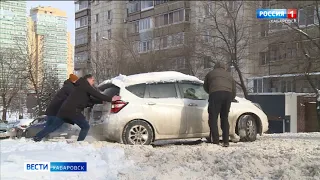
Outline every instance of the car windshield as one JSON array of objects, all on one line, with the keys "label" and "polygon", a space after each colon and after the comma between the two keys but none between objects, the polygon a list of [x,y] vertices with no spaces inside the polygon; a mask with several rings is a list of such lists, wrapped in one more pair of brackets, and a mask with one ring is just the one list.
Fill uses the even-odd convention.
[{"label": "car windshield", "polygon": [[0,123],[0,128],[3,129],[7,129],[8,128],[8,124],[4,123]]}]

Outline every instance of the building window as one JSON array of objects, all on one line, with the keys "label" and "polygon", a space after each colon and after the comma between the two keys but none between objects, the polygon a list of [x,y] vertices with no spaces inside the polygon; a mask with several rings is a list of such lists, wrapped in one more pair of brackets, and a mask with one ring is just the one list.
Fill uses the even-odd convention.
[{"label": "building window", "polygon": [[184,57],[177,57],[179,58],[175,58],[173,61],[173,65],[172,68],[173,66],[175,70],[181,70],[186,69],[186,61]]},{"label": "building window", "polygon": [[212,4],[209,2],[207,2],[204,6],[204,11],[205,17],[208,17],[212,15]]},{"label": "building window", "polygon": [[155,5],[158,5],[168,2],[168,0],[155,0]]},{"label": "building window", "polygon": [[152,9],[154,6],[153,5],[153,1],[140,1],[141,3],[141,11],[148,10],[148,9]]},{"label": "building window", "polygon": [[75,4],[75,11],[78,11],[88,8],[88,1],[77,1]]},{"label": "building window", "polygon": [[270,60],[270,61],[274,61],[278,60],[279,54],[279,46],[277,45],[269,45]]},{"label": "building window", "polygon": [[166,25],[172,24],[184,21],[184,11],[185,13],[184,9],[182,9],[177,11],[176,11],[165,14],[158,16],[155,17],[155,27],[160,27]]},{"label": "building window", "polygon": [[109,10],[107,12],[107,19],[112,19],[112,16],[111,18],[112,14],[112,12],[113,11]]},{"label": "building window", "polygon": [[111,39],[112,35],[111,33],[111,29],[110,28],[107,32],[107,35],[108,39]]},{"label": "building window", "polygon": [[95,42],[99,41],[99,35],[97,31],[94,35],[94,38]]},{"label": "building window", "polygon": [[228,10],[231,12],[237,10],[237,2],[235,1],[228,1]]},{"label": "building window", "polygon": [[75,40],[75,45],[78,46],[76,45],[86,44],[88,41],[88,36],[86,32],[84,33],[76,33]]},{"label": "building window", "polygon": [[263,37],[267,37],[268,35],[268,26],[267,22],[260,25],[261,30],[260,28],[260,36]]},{"label": "building window", "polygon": [[132,13],[140,11],[141,7],[140,9],[141,6],[140,1],[132,1],[134,2],[129,2],[128,7],[128,13]]},{"label": "building window", "polygon": [[268,52],[261,52],[259,53],[260,65],[264,65],[268,63]]},{"label": "building window", "polygon": [[254,81],[254,85],[253,89],[254,93],[262,93],[263,91],[263,79],[255,79]]},{"label": "building window", "polygon": [[147,52],[152,50],[152,40],[148,40],[148,41],[139,42],[139,52],[142,53]]},{"label": "building window", "polygon": [[305,26],[312,25],[317,23],[317,17],[316,12],[317,14],[315,7],[313,6],[309,6],[305,7],[301,9],[300,8],[298,14],[299,14],[298,18],[298,22],[299,26]]},{"label": "building window", "polygon": [[83,18],[76,19],[76,25],[75,23],[76,27],[77,28],[83,27],[88,25],[88,17],[81,17]]},{"label": "building window", "polygon": [[170,38],[171,45],[172,47],[177,46],[183,45],[184,41],[184,34],[185,33],[181,32],[180,33],[169,36]]},{"label": "building window", "polygon": [[204,70],[205,69],[211,68],[211,60],[212,62],[211,56],[205,56],[203,59],[204,63],[203,61],[204,66]]},{"label": "building window", "polygon": [[98,23],[99,21],[99,14],[95,14],[95,23]]},{"label": "building window", "polygon": [[138,33],[139,31],[139,21],[135,21],[131,23],[130,33]]},{"label": "building window", "polygon": [[86,50],[85,52],[75,53],[75,61],[76,63],[80,63],[84,62],[88,60],[88,53]]},{"label": "building window", "polygon": [[144,31],[145,31],[152,28],[152,22],[150,17],[148,18],[147,18],[139,20],[139,32]]}]

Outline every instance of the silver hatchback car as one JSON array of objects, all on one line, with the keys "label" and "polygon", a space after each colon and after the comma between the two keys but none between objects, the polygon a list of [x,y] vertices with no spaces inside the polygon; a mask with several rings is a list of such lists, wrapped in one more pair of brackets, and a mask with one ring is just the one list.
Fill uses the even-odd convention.
[{"label": "silver hatchback car", "polygon": [[[203,88],[203,82],[197,78],[177,72],[167,71],[141,74],[126,76],[121,75],[105,82],[99,85],[99,89],[106,94],[117,90],[122,100],[108,104],[102,104],[93,106],[90,115],[91,132],[94,136],[99,137],[105,140],[127,144],[142,144],[146,145],[150,144],[156,140],[194,138],[205,138],[209,136],[208,115],[207,109],[208,105],[208,95]],[[229,117],[230,131],[230,137],[240,135],[241,140],[246,141],[252,141],[256,140],[257,134],[262,134],[268,130],[268,120],[266,115],[257,104],[242,98],[237,97],[234,101],[231,106]],[[222,133],[221,128],[219,130],[220,136]]]}]

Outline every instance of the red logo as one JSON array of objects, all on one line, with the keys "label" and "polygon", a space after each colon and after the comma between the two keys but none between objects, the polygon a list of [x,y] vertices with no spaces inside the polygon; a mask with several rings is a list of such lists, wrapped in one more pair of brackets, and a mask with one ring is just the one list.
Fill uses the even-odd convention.
[{"label": "red logo", "polygon": [[288,9],[287,12],[287,18],[290,19],[296,19],[297,17],[297,9]]}]

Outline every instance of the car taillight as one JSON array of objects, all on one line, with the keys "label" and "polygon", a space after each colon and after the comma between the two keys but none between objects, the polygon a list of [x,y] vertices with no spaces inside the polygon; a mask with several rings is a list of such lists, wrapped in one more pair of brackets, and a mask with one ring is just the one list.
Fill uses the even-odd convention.
[{"label": "car taillight", "polygon": [[27,126],[25,125],[21,125],[22,128],[27,128]]},{"label": "car taillight", "polygon": [[111,113],[117,113],[127,105],[129,103],[122,101],[114,101],[116,102],[112,102],[111,111]]}]

